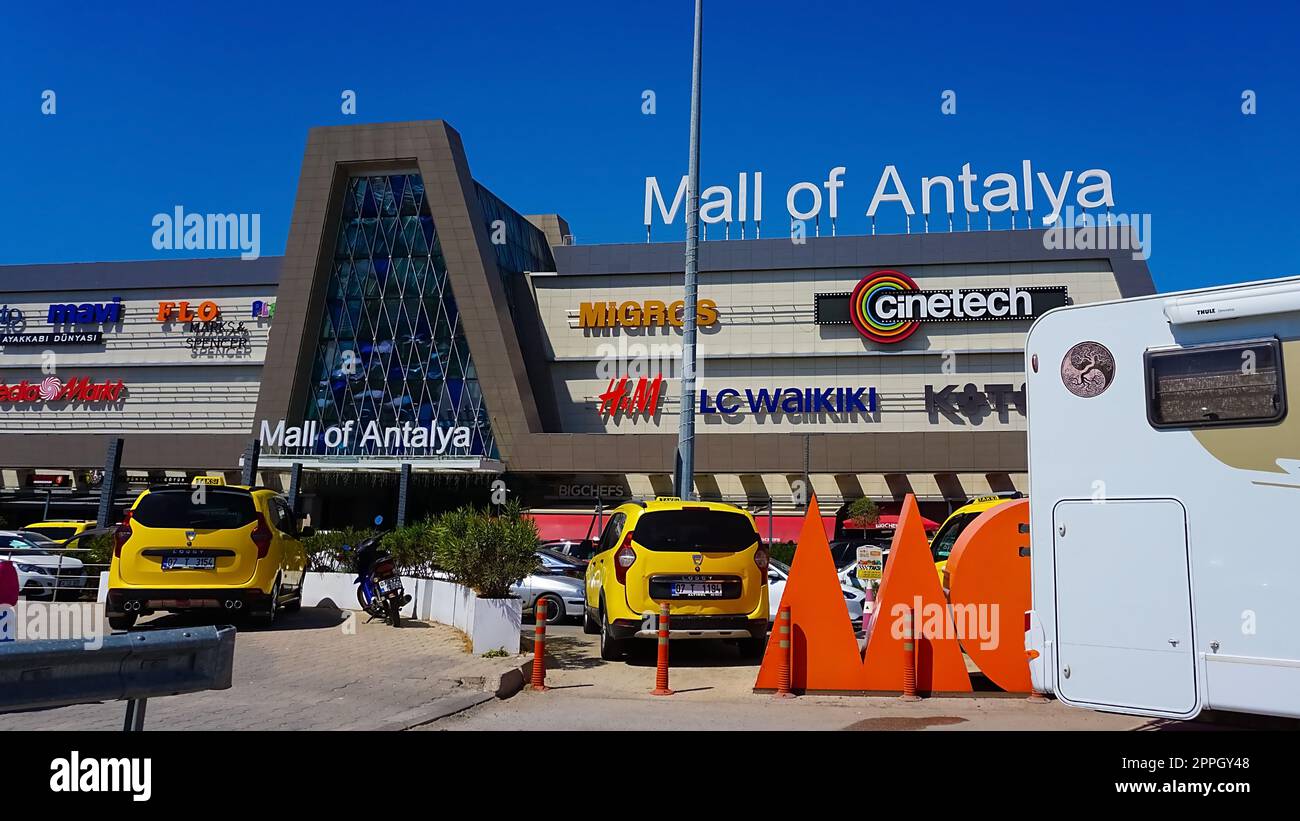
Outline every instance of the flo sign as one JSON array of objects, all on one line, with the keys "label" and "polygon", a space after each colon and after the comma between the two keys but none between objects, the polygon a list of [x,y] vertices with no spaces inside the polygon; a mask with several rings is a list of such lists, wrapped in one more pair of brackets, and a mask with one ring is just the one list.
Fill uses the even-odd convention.
[{"label": "flo sign", "polygon": [[824,293],[815,295],[815,322],[820,325],[852,325],[864,337],[878,343],[891,344],[901,342],[911,336],[922,322],[1004,321],[1033,319],[1049,309],[1069,304],[1068,292],[1065,286],[1039,286],[937,290],[922,290],[908,275],[892,270],[880,270],[863,277],[850,293]]}]

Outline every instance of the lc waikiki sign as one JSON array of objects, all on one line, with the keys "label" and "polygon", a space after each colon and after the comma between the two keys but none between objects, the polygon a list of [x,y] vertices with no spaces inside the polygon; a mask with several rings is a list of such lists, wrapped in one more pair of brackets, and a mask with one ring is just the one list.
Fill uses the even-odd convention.
[{"label": "lc waikiki sign", "polygon": [[850,293],[815,294],[815,322],[820,325],[852,324],[863,337],[882,344],[898,343],[910,337],[922,322],[950,322],[1024,320],[1032,319],[1049,310],[1070,303],[1066,286],[1039,286],[937,290],[921,290],[909,276],[893,270],[880,270],[863,277]]}]

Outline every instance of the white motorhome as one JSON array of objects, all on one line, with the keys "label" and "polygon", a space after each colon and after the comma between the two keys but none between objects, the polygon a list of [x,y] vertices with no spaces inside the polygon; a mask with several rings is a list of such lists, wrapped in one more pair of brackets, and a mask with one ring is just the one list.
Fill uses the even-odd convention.
[{"label": "white motorhome", "polygon": [[1300,281],[1299,277],[1055,309],[1034,322],[1027,339],[1030,536],[1033,608],[1026,617],[1026,643],[1034,686],[1071,705],[1105,711],[1184,719],[1210,709],[1300,717],[1300,535],[1288,515],[1300,509]]}]

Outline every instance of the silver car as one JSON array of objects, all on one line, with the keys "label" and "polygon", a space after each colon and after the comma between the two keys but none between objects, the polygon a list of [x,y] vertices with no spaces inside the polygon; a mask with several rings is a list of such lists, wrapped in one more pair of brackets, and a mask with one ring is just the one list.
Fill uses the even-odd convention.
[{"label": "silver car", "polygon": [[523,601],[523,613],[526,617],[535,613],[537,601],[546,599],[546,621],[548,625],[558,624],[568,618],[577,618],[583,616],[584,606],[584,582],[567,576],[541,572],[535,572],[522,580],[511,588],[512,593]]}]

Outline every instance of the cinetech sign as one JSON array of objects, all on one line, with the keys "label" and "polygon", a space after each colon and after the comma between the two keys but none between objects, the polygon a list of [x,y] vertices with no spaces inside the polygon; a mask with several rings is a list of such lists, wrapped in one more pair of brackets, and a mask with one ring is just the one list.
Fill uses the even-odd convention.
[{"label": "cinetech sign", "polygon": [[879,343],[888,344],[901,342],[913,334],[922,322],[1008,321],[1033,319],[1050,309],[1070,304],[1066,286],[1040,286],[938,290],[921,290],[909,276],[893,270],[880,270],[863,277],[850,293],[815,294],[815,322],[820,325],[837,325],[852,324],[862,336]]}]

